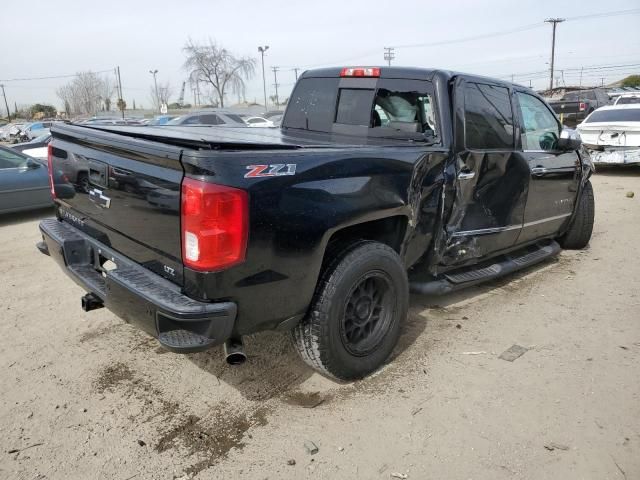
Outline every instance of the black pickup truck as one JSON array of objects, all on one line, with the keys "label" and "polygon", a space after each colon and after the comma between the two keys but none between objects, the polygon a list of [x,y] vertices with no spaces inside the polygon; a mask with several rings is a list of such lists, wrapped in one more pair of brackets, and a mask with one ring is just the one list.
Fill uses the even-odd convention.
[{"label": "black pickup truck", "polygon": [[581,123],[584,119],[596,109],[609,104],[610,100],[605,90],[600,88],[588,89],[574,91],[566,93],[560,100],[551,101],[549,104],[560,119],[562,124],[570,127],[574,127]]},{"label": "black pickup truck", "polygon": [[[308,364],[326,374],[343,380],[362,377],[381,366],[395,347],[408,307],[410,291],[431,295],[442,294],[500,276],[556,255],[561,248],[584,248],[590,240],[594,215],[594,198],[589,178],[593,168],[573,132],[563,129],[550,107],[530,89],[488,78],[421,68],[370,67],[321,69],[304,72],[294,88],[280,129],[240,129],[199,126],[55,126],[50,147],[50,169],[74,188],[51,181],[58,217],[40,222],[43,240],[37,248],[54,258],[69,276],[88,292],[81,300],[85,311],[104,306],[154,336],[170,351],[190,353],[224,343],[231,363],[243,359],[242,336],[269,329],[290,330],[297,349]],[[88,183],[72,184],[78,170],[88,171]]]}]

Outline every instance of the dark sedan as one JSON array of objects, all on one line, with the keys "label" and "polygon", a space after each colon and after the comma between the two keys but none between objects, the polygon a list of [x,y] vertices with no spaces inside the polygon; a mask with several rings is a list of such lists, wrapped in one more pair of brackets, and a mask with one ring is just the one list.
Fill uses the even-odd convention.
[{"label": "dark sedan", "polygon": [[43,162],[6,147],[0,146],[0,214],[4,213],[48,207],[54,205],[51,196],[47,164]]}]

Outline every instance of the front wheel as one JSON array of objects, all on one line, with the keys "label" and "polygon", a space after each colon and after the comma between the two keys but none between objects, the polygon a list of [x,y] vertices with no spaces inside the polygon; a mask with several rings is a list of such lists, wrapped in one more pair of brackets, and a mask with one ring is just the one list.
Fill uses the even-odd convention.
[{"label": "front wheel", "polygon": [[561,247],[567,249],[581,249],[587,246],[591,238],[594,224],[595,208],[594,194],[591,182],[587,181],[584,186],[572,223],[568,231],[559,240]]},{"label": "front wheel", "polygon": [[327,265],[322,274],[309,312],[305,319],[292,330],[293,343],[303,360],[310,366],[324,374],[338,379],[347,380],[361,378],[379,368],[391,353],[398,340],[401,323],[407,315],[409,297],[407,274],[401,259],[395,251],[386,245],[377,242],[363,241],[346,248]]}]

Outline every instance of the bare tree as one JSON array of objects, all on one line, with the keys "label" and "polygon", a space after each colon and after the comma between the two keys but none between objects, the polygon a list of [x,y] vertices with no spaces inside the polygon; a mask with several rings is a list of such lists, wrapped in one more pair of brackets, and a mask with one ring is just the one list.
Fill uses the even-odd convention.
[{"label": "bare tree", "polygon": [[173,88],[168,81],[164,83],[158,83],[157,94],[157,98],[156,95],[155,87],[152,86],[150,89],[150,94],[149,98],[155,110],[159,110],[161,105],[170,103],[170,98],[174,93]]},{"label": "bare tree", "polygon": [[115,88],[110,76],[105,76],[101,78],[100,91],[100,95],[104,108],[104,110],[109,111],[111,110],[112,98],[115,92]]},{"label": "bare tree", "polygon": [[189,73],[190,83],[204,82],[212,87],[218,100],[220,107],[224,107],[225,95],[230,89],[231,93],[245,95],[245,81],[251,78],[255,72],[256,59],[249,57],[236,57],[229,51],[210,40],[208,44],[198,44],[189,39],[183,50],[186,56],[184,67]]},{"label": "bare tree", "polygon": [[111,87],[109,77],[101,77],[90,71],[85,72],[79,72],[71,82],[57,89],[56,94],[62,101],[69,114],[95,114],[100,108],[103,101],[106,107],[110,109],[111,97],[113,94],[113,87]]}]

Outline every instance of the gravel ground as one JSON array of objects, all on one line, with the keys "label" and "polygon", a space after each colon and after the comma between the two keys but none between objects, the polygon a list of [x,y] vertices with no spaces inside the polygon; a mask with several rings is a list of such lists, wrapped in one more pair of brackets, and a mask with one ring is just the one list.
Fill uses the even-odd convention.
[{"label": "gravel ground", "polygon": [[[84,314],[79,307],[82,291],[48,258],[36,252],[37,222],[51,211],[0,217],[0,385],[0,479],[113,479],[232,478],[265,479],[335,478],[484,479],[640,479],[640,264],[637,245],[640,238],[640,172],[636,170],[606,170],[594,177],[597,216],[593,239],[588,250],[563,252],[558,259],[498,282],[439,298],[412,297],[410,316],[392,361],[372,377],[350,384],[339,384],[311,372],[296,356],[284,333],[265,333],[246,339],[249,361],[241,367],[226,366],[220,349],[184,356],[165,352],[151,339],[104,310]],[[498,355],[516,343],[528,350],[513,362],[501,360]],[[311,440],[319,450],[313,456],[304,447]],[[626,191],[635,191],[635,198],[626,197]]]}]

